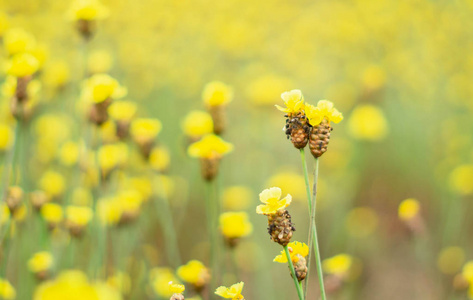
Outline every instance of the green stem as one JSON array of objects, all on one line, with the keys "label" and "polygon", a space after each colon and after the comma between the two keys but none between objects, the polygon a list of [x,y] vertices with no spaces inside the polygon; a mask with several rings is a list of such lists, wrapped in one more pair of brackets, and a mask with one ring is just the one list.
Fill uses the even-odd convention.
[{"label": "green stem", "polygon": [[288,263],[294,283],[295,284],[299,299],[300,300],[304,300],[304,297],[302,287],[296,276],[295,270],[291,259],[290,253],[289,252],[287,244],[286,246],[283,246],[288,262]]},{"label": "green stem", "polygon": [[[306,162],[304,149],[300,149],[301,160],[303,168],[307,197],[308,204],[309,210],[309,220],[311,217],[312,205],[309,178],[307,166]],[[309,226],[308,235],[309,254],[308,256],[307,265],[308,269],[306,278],[304,282],[305,287],[304,290],[304,297],[307,298],[308,286],[310,272],[312,252],[312,248],[310,247],[312,243],[312,226]]]},{"label": "green stem", "polygon": [[209,288],[208,293],[209,291],[208,299],[212,299],[211,298],[216,287],[217,272],[218,266],[218,261],[217,257],[218,255],[217,230],[217,226],[216,221],[217,215],[216,211],[217,207],[216,200],[213,196],[214,194],[214,187],[215,185],[213,181],[207,181],[206,184],[207,190],[206,197],[207,219],[208,231],[210,243],[210,265],[212,274]]}]

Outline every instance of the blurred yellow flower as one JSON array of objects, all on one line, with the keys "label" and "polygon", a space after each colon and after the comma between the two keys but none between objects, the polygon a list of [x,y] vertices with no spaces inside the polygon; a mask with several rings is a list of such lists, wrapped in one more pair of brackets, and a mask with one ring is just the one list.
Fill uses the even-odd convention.
[{"label": "blurred yellow flower", "polygon": [[353,259],[350,255],[344,254],[340,254],[324,260],[323,259],[322,266],[324,271],[328,274],[332,274],[337,275],[343,277],[347,276],[349,272],[351,267],[352,267]]},{"label": "blurred yellow flower", "polygon": [[202,136],[213,132],[213,122],[212,118],[210,114],[203,111],[195,110],[188,113],[184,119],[182,123],[182,127],[185,134],[192,138],[198,138]]},{"label": "blurred yellow flower", "polygon": [[461,195],[468,195],[473,194],[473,164],[464,164],[466,165],[461,165],[457,167],[450,173],[449,180],[449,184],[451,189],[455,192]]},{"label": "blurred yellow flower", "polygon": [[223,192],[223,206],[225,210],[243,210],[249,207],[251,200],[253,196],[253,193],[251,189],[245,186],[231,186],[225,188]]},{"label": "blurred yellow flower", "polygon": [[10,211],[6,203],[1,203],[0,206],[0,225],[2,225],[6,223],[10,218]]},{"label": "blurred yellow flower", "polygon": [[13,215],[13,218],[18,222],[23,221],[26,217],[28,213],[28,209],[27,207],[23,202],[15,211]]},{"label": "blurred yellow flower", "polygon": [[287,91],[281,94],[281,97],[284,102],[285,106],[286,104],[286,109],[278,105],[275,105],[277,109],[289,115],[297,114],[297,113],[301,112],[304,108],[304,98],[301,91],[296,89],[296,90]]},{"label": "blurred yellow flower", "polygon": [[290,171],[282,171],[275,174],[268,179],[265,186],[276,186],[281,188],[282,192],[286,193],[291,195],[295,200],[306,201],[305,184],[304,177],[298,173]]},{"label": "blurred yellow flower", "polygon": [[473,260],[469,260],[471,261],[466,262],[462,269],[462,274],[467,281],[471,284],[473,284]]},{"label": "blurred yellow flower", "polygon": [[372,234],[376,229],[378,225],[379,221],[378,215],[372,208],[368,207],[358,207],[351,210],[348,214],[346,218],[345,223],[346,229],[349,234],[354,237],[361,238],[366,237]]},{"label": "blurred yellow flower", "polygon": [[106,197],[98,199],[96,211],[103,225],[112,226],[118,224],[122,215],[122,207],[120,202],[118,198],[114,197]]},{"label": "blurred yellow flower", "polygon": [[86,80],[83,89],[83,96],[86,100],[96,102],[94,103],[99,103],[111,98],[112,99],[118,99],[124,97],[127,93],[127,89],[119,84],[117,80],[106,74],[99,73],[92,76]]},{"label": "blurred yellow flower", "polygon": [[[288,244],[288,248],[292,262],[296,264],[299,260],[298,255],[305,257],[309,254],[309,247],[304,243],[299,242],[295,241]],[[282,263],[287,263],[288,261],[284,249],[280,254],[275,257],[273,261],[275,262]]]},{"label": "blurred yellow flower", "polygon": [[128,146],[124,143],[117,143],[113,144],[108,144],[103,146],[98,149],[98,162],[101,169],[106,175],[114,168],[122,166],[127,162],[128,158]]},{"label": "blurred yellow flower", "polygon": [[42,75],[43,82],[48,86],[55,88],[59,88],[67,84],[70,78],[70,70],[69,66],[65,61],[61,60],[57,60],[47,64],[44,69]]},{"label": "blurred yellow flower", "polygon": [[188,153],[191,157],[195,157],[209,159],[216,159],[220,158],[224,155],[232,151],[233,147],[231,143],[226,142],[218,136],[213,134],[206,134],[201,140],[196,142],[192,144],[188,147]]},{"label": "blurred yellow flower", "polygon": [[281,199],[280,198],[282,194],[280,187],[273,187],[263,190],[259,195],[259,200],[265,204],[257,206],[256,211],[258,214],[262,214],[266,215],[275,214],[276,212],[289,206],[292,200],[292,197],[289,193],[285,198]]},{"label": "blurred yellow flower", "polygon": [[177,274],[183,281],[188,282],[192,284],[197,287],[201,287],[206,284],[209,278],[209,271],[201,261],[195,260],[190,260],[186,265],[180,266],[177,270]]},{"label": "blurred yellow flower", "polygon": [[244,285],[243,281],[235,284],[228,288],[223,286],[218,287],[214,293],[224,298],[235,300],[244,300],[244,298],[242,294],[241,295]]},{"label": "blurred yellow flower", "polygon": [[418,214],[420,210],[420,202],[413,198],[409,198],[402,201],[398,209],[398,215],[400,219],[405,221],[410,220],[418,215]]},{"label": "blurred yellow flower", "polygon": [[14,138],[13,136],[13,133],[10,127],[6,124],[0,123],[0,151],[8,150],[11,146]]},{"label": "blurred yellow flower", "polygon": [[94,74],[101,73],[105,73],[109,72],[113,64],[113,58],[109,51],[103,50],[95,50],[89,55],[87,63],[89,73]]},{"label": "blurred yellow flower", "polygon": [[90,207],[80,206],[70,205],[66,207],[66,218],[72,225],[82,227],[86,226],[89,223],[93,216],[93,212],[91,208]]},{"label": "blurred yellow flower", "polygon": [[142,196],[144,200],[148,200],[153,193],[153,186],[150,178],[146,176],[141,176],[143,177],[132,177],[127,179],[124,185],[124,186],[135,190],[139,192]]},{"label": "blurred yellow flower", "polygon": [[151,166],[154,170],[162,172],[168,169],[171,160],[169,151],[167,148],[160,146],[153,148],[150,154],[149,161],[149,162]]},{"label": "blurred yellow flower", "polygon": [[46,251],[41,251],[43,252],[38,252],[33,255],[33,257],[28,260],[28,267],[31,272],[36,273],[43,272],[49,270],[53,265],[54,261],[53,257],[51,253]]},{"label": "blurred yellow flower", "polygon": [[223,235],[227,238],[238,238],[247,236],[252,233],[253,227],[251,223],[250,223],[248,214],[245,212],[227,212],[221,214],[219,219],[220,223],[220,229]]},{"label": "blurred yellow flower", "polygon": [[288,78],[279,76],[273,74],[269,74],[258,78],[250,83],[247,89],[247,94],[250,100],[254,103],[258,105],[273,105],[275,99],[280,96],[280,91],[288,89],[293,85],[292,81]]},{"label": "blurred yellow flower", "polygon": [[173,293],[169,290],[169,282],[173,282],[177,283],[179,282],[173,273],[171,269],[167,268],[155,268],[150,271],[150,279],[151,285],[154,291],[158,296],[167,298],[171,297]]},{"label": "blurred yellow flower", "polygon": [[103,19],[109,16],[109,10],[102,4],[97,0],[75,0],[72,4],[70,9],[67,14],[68,18],[75,20],[85,20],[89,21]]},{"label": "blurred yellow flower", "polygon": [[7,300],[12,300],[16,299],[16,291],[13,286],[12,286],[8,280],[1,278],[0,279],[0,298]]},{"label": "blurred yellow flower", "polygon": [[135,115],[137,110],[137,106],[135,102],[129,101],[114,101],[108,108],[108,112],[111,118],[117,121],[130,121]]},{"label": "blurred yellow flower", "polygon": [[384,139],[388,133],[388,124],[386,119],[382,110],[375,106],[371,105],[358,105],[353,111],[349,119],[348,124],[349,128],[349,132],[354,138],[364,140],[374,141],[378,141]]},{"label": "blurred yellow flower", "polygon": [[39,188],[45,192],[50,196],[53,197],[57,197],[63,194],[64,191],[66,187],[66,183],[63,175],[57,172],[52,170],[47,170],[41,177],[39,181]]},{"label": "blurred yellow flower", "polygon": [[78,206],[91,206],[93,202],[93,196],[90,190],[84,187],[78,187],[73,190],[71,198],[72,198],[71,203]]},{"label": "blurred yellow flower", "polygon": [[132,189],[128,189],[126,190],[122,190],[118,192],[116,196],[119,203],[121,207],[121,209],[124,213],[137,214],[140,208],[143,201],[143,197],[142,196],[138,191]]},{"label": "blurred yellow flower", "polygon": [[139,118],[134,120],[133,120],[131,124],[130,133],[132,137],[136,142],[140,144],[149,142],[154,140],[162,130],[162,123],[158,119],[144,118]]},{"label": "blurred yellow flower", "polygon": [[367,89],[372,90],[377,90],[383,86],[385,84],[386,80],[386,76],[385,72],[381,66],[377,65],[370,65],[363,71],[362,80],[363,84]]},{"label": "blurred yellow flower", "polygon": [[39,67],[39,63],[37,59],[33,55],[29,53],[18,53],[13,56],[7,63],[6,68],[6,72],[7,74],[18,78],[27,76],[32,75],[37,71]]},{"label": "blurred yellow flower", "polygon": [[20,28],[14,28],[6,30],[3,40],[4,47],[9,55],[13,55],[30,50],[34,48],[36,44],[35,38],[31,34]]},{"label": "blurred yellow flower", "polygon": [[60,223],[63,219],[63,211],[62,207],[58,204],[54,203],[46,203],[41,206],[40,212],[45,221],[49,224],[55,225]]},{"label": "blurred yellow flower", "polygon": [[185,286],[180,284],[173,283],[171,280],[169,283],[169,288],[171,293],[176,294],[180,294],[184,292],[185,290]]},{"label": "blurred yellow flower", "polygon": [[437,266],[442,273],[446,274],[451,275],[455,274],[460,271],[465,261],[465,251],[460,247],[454,246],[450,246],[452,247],[447,247],[442,249],[438,256],[437,261]]},{"label": "blurred yellow flower", "polygon": [[71,141],[67,141],[67,142],[63,144],[59,150],[59,161],[65,166],[71,166],[77,163],[79,156],[79,146],[77,142]]},{"label": "blurred yellow flower", "polygon": [[233,97],[233,88],[227,85],[222,82],[214,81],[207,84],[204,88],[202,96],[205,104],[210,107],[213,106],[218,106],[225,105],[232,101]]}]

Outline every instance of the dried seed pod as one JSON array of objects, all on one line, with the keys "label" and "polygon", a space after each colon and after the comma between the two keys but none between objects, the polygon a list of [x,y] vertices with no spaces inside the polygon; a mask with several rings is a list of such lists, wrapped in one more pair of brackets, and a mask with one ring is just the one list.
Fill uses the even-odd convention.
[{"label": "dried seed pod", "polygon": [[93,123],[99,126],[106,122],[107,121],[109,117],[108,112],[107,110],[110,105],[112,101],[110,98],[109,98],[101,102],[97,103],[96,103],[92,106],[89,112],[89,120]]},{"label": "dried seed pod", "polygon": [[76,24],[77,28],[78,31],[81,35],[86,41],[90,40],[94,32],[96,27],[96,23],[92,20],[89,20],[79,19]]},{"label": "dried seed pod", "polygon": [[307,275],[307,271],[308,271],[306,259],[301,255],[300,254],[296,254],[295,257],[297,258],[297,262],[294,263],[294,267],[296,276],[299,282],[305,279]]},{"label": "dried seed pod", "polygon": [[291,220],[291,216],[287,210],[280,210],[276,213],[268,216],[268,232],[271,238],[274,242],[278,243],[283,246],[286,246],[290,241],[295,230],[295,228]]},{"label": "dried seed pod", "polygon": [[213,122],[213,129],[215,134],[220,135],[223,133],[226,127],[227,123],[227,119],[226,115],[225,106],[221,105],[216,105],[218,106],[213,106],[209,107],[209,112],[212,118]]},{"label": "dried seed pod", "polygon": [[19,207],[20,207],[23,196],[23,191],[20,187],[16,186],[10,186],[8,190],[6,199],[6,203],[12,215]]},{"label": "dried seed pod", "polygon": [[202,175],[205,180],[210,181],[214,179],[218,173],[219,166],[220,160],[215,158],[213,159],[212,159],[205,158],[201,159],[201,171]]},{"label": "dried seed pod", "polygon": [[325,118],[319,125],[313,127],[310,133],[309,140],[309,147],[312,154],[315,158],[322,156],[327,150],[330,138],[330,133],[333,129]]},{"label": "dried seed pod", "polygon": [[170,299],[171,300],[183,300],[185,299],[183,295],[181,294],[173,294]]},{"label": "dried seed pod", "polygon": [[287,119],[285,128],[286,130],[285,132],[287,136],[291,141],[295,148],[300,149],[304,148],[307,144],[309,140],[310,127],[308,123],[305,115],[299,112],[297,115],[289,119]]},{"label": "dried seed pod", "polygon": [[30,200],[35,210],[39,211],[43,205],[49,201],[48,197],[45,192],[44,192],[40,190],[35,190],[37,191],[33,191],[30,195]]}]

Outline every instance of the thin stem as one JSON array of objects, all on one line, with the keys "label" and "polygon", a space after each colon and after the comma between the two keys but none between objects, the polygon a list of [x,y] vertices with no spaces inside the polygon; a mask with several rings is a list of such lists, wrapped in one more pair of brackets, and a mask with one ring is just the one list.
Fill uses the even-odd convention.
[{"label": "thin stem", "polygon": [[212,273],[211,280],[209,288],[209,293],[208,298],[210,299],[215,289],[216,285],[218,262],[217,256],[218,252],[217,236],[216,235],[217,231],[216,220],[217,216],[216,211],[216,199],[212,196],[216,193],[214,193],[214,187],[215,185],[213,181],[207,181],[206,184],[207,190],[206,197],[207,219],[208,231],[210,243],[210,265]]},{"label": "thin stem", "polygon": [[299,299],[302,300],[304,300],[304,297],[302,287],[296,276],[295,270],[292,262],[290,254],[288,248],[287,244],[286,246],[283,246],[288,262],[288,263],[294,283],[295,284]]},{"label": "thin stem", "polygon": [[14,140],[9,152],[8,153],[7,157],[5,159],[2,179],[3,177],[2,190],[2,200],[5,201],[8,193],[8,188],[10,184],[11,169],[13,164],[14,158],[17,151],[17,147],[19,143],[20,133],[21,129],[20,127],[21,125],[19,120],[18,120],[15,127],[15,131]]}]

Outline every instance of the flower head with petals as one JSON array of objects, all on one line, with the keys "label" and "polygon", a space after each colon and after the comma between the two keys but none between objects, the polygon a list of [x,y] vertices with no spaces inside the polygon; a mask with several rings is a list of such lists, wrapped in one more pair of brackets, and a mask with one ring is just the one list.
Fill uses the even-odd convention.
[{"label": "flower head with petals", "polygon": [[169,288],[171,293],[176,294],[180,294],[184,292],[185,288],[185,286],[180,284],[174,283],[171,280],[169,283]]},{"label": "flower head with petals", "polygon": [[228,288],[223,286],[218,287],[214,293],[224,298],[235,300],[244,300],[244,298],[242,294],[241,293],[244,285],[243,281],[235,284]]},{"label": "flower head with petals", "polygon": [[208,159],[216,159],[220,158],[224,155],[232,151],[233,147],[231,143],[226,142],[215,134],[206,134],[201,140],[190,145],[188,149],[188,154],[193,157],[196,157]]},{"label": "flower head with petals", "polygon": [[[288,247],[290,254],[291,259],[293,263],[297,263],[299,259],[298,255],[305,257],[308,255],[309,251],[309,247],[304,243],[299,242],[295,241],[288,244]],[[281,251],[281,254],[276,256],[273,261],[275,262],[282,263],[287,263],[287,258],[285,254],[285,251]]]},{"label": "flower head with petals", "polygon": [[317,104],[317,106],[310,105],[306,105],[305,110],[306,115],[309,120],[309,123],[313,126],[317,126],[325,118],[330,122],[338,123],[343,119],[343,115],[336,109],[331,101],[325,100],[320,100]]},{"label": "flower head with petals", "polygon": [[274,214],[278,211],[285,208],[289,206],[292,200],[292,197],[289,193],[284,199],[280,199],[282,193],[280,187],[272,187],[262,191],[259,196],[260,200],[264,204],[257,206],[256,211],[259,214],[269,215]]},{"label": "flower head with petals", "polygon": [[285,108],[278,105],[275,105],[277,109],[281,111],[286,113],[288,115],[294,115],[304,110],[304,99],[301,91],[296,89],[297,90],[292,90],[281,94],[281,98],[283,99],[284,103],[286,106]]}]

